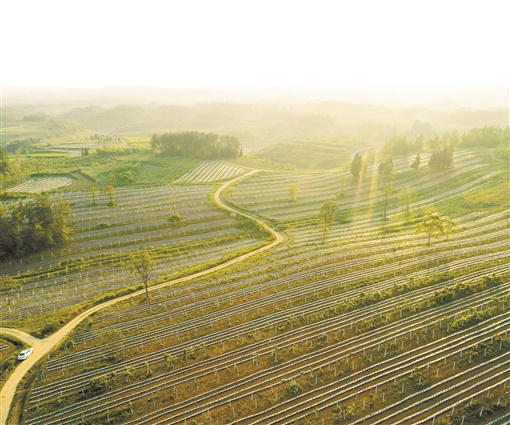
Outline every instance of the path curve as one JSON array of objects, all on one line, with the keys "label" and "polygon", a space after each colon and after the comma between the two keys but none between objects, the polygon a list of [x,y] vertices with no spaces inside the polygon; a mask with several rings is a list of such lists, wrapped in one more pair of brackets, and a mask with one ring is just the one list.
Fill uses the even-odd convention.
[{"label": "path curve", "polygon": [[[7,425],[7,420],[16,389],[21,381],[36,363],[44,357],[49,355],[50,351],[56,347],[85,319],[96,312],[127,299],[145,294],[145,288],[127,295],[96,305],[78,315],[55,333],[43,339],[39,339],[18,330],[9,328],[0,328],[0,333],[14,336],[34,347],[34,352],[30,357],[20,363],[8,378],[0,391],[0,425]],[[192,280],[217,271],[243,261],[267,250],[271,249],[283,241],[283,236],[261,220],[250,214],[238,211],[222,202],[220,198],[221,192],[229,186],[260,171],[254,168],[249,172],[225,183],[215,192],[214,200],[223,209],[251,219],[260,225],[274,236],[275,240],[269,244],[206,270],[185,277],[164,282],[149,288],[149,292],[161,289],[167,286]]]},{"label": "path curve", "polygon": [[11,328],[6,328],[0,327],[0,334],[9,336],[14,338],[20,341],[29,346],[32,346],[40,341],[41,340],[23,331],[17,329]]}]

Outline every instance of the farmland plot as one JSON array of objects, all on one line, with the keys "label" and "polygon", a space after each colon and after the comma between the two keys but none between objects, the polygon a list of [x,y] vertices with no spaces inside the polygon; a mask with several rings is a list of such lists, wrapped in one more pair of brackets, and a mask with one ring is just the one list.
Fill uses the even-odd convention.
[{"label": "farmland plot", "polygon": [[201,163],[191,171],[185,174],[178,179],[177,182],[202,183],[209,183],[222,180],[231,179],[245,172],[244,168],[234,165],[226,163],[222,161],[217,160],[215,161],[205,161]]},{"label": "farmland plot", "polygon": [[50,177],[35,177],[28,180],[21,184],[6,190],[5,192],[10,193],[40,193],[49,192],[68,185],[72,184],[74,180],[70,177],[66,176],[54,176]]},{"label": "farmland plot", "polygon": [[[312,217],[316,215],[324,196],[338,189],[330,175],[302,176],[273,174],[257,176],[238,185],[233,199],[262,216],[278,201],[289,216],[302,219],[302,225],[287,229],[288,240],[263,257],[191,283],[158,291],[149,304],[126,302],[99,314],[44,365],[31,393],[26,424],[89,423],[162,424],[205,423],[325,423],[437,423],[444,420],[484,423],[507,415],[510,396],[510,273],[508,241],[508,207],[493,212],[476,210],[457,216],[457,231],[426,248],[424,236],[415,234],[416,223],[405,218],[402,205],[392,204],[390,223],[374,219],[369,207],[380,202],[369,181],[353,188],[345,187],[341,202],[355,212],[348,222],[334,224],[325,241]],[[492,169],[470,155],[460,154],[455,169],[407,178],[421,192],[414,208],[459,198],[471,191],[480,191]],[[285,201],[290,180],[303,187],[304,209],[300,202]]]},{"label": "farmland plot", "polygon": [[[122,264],[127,254],[143,247],[150,249],[156,256],[157,265],[153,275],[154,280],[162,279],[166,276],[176,276],[194,267],[201,267],[205,264],[216,263],[232,253],[255,246],[259,243],[257,236],[239,228],[235,219],[211,207],[207,201],[208,187],[173,187],[142,189],[121,189],[117,190],[116,207],[112,208],[106,206],[107,199],[100,198],[97,206],[90,203],[90,194],[82,192],[58,194],[58,199],[68,200],[73,207],[71,217],[75,231],[72,242],[65,248],[6,262],[2,266],[3,272],[18,279],[22,284],[19,288],[5,292],[0,302],[0,313],[3,319],[17,321],[56,309],[56,301],[61,308],[92,302],[106,292],[114,292],[139,285],[136,279],[126,271]],[[178,212],[183,219],[181,226],[170,227],[167,220],[170,215]]]}]

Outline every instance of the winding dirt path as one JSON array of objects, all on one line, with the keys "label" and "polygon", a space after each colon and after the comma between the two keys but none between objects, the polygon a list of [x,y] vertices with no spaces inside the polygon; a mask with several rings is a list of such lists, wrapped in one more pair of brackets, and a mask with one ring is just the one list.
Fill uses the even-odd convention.
[{"label": "winding dirt path", "polygon": [[[39,339],[16,329],[6,328],[0,328],[0,333],[12,336],[35,348],[33,354],[27,359],[20,363],[9,377],[0,391],[0,425],[6,425],[16,389],[22,380],[40,360],[47,356],[55,348],[85,319],[91,315],[105,308],[128,299],[145,294],[145,288],[138,291],[92,307],[80,314],[53,334],[43,339]],[[149,291],[156,291],[168,286],[192,280],[228,267],[234,264],[239,263],[274,247],[283,241],[283,236],[265,223],[252,215],[238,211],[224,204],[220,198],[221,192],[229,186],[260,171],[254,168],[249,172],[225,183],[217,190],[214,196],[215,202],[222,208],[226,210],[248,218],[256,222],[268,231],[275,237],[274,241],[267,245],[211,268],[185,277],[169,281],[150,287]]]}]

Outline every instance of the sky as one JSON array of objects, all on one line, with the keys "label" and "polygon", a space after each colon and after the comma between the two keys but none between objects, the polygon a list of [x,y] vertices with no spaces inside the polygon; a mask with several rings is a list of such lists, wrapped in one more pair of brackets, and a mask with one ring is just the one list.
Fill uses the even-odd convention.
[{"label": "sky", "polygon": [[0,84],[5,87],[43,85],[76,86],[320,86],[381,85],[509,85],[510,74],[508,44],[507,0],[428,0],[424,1],[404,0],[293,0],[142,0],[0,0],[2,50],[0,72]]}]

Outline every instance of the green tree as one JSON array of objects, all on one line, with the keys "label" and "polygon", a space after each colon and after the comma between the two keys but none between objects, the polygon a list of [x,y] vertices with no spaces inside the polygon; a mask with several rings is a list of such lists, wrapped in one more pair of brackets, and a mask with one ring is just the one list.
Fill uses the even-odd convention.
[{"label": "green tree", "polygon": [[442,220],[442,223],[443,231],[446,235],[446,241],[448,241],[449,234],[450,234],[454,227],[456,227],[456,224],[453,219],[447,216],[443,216],[441,220]]},{"label": "green tree", "polygon": [[387,183],[382,187],[381,192],[382,197],[383,201],[383,219],[386,220],[387,216],[387,207],[394,191],[394,186],[391,184]]},{"label": "green tree", "polygon": [[19,232],[19,227],[21,224],[21,215],[15,213],[20,210],[15,205],[9,212],[0,202],[0,258],[11,256],[17,252],[21,242]]},{"label": "green tree", "polygon": [[424,142],[424,135],[422,134],[419,135],[414,142],[414,148],[418,153],[422,150]]},{"label": "green tree", "polygon": [[422,221],[417,225],[416,233],[425,233],[428,237],[427,246],[430,246],[431,237],[433,236],[436,238],[444,232],[443,221],[439,214],[436,212],[428,211],[425,215]]},{"label": "green tree", "polygon": [[417,170],[419,167],[421,160],[420,155],[419,151],[415,159],[409,168]]},{"label": "green tree", "polygon": [[173,369],[174,366],[178,359],[174,356],[170,354],[165,354],[164,356],[167,369]]},{"label": "green tree", "polygon": [[109,185],[104,188],[104,195],[109,197],[110,201],[108,205],[112,206],[114,205],[114,201],[116,197],[116,192],[114,188],[114,187]]},{"label": "green tree", "polygon": [[171,155],[206,159],[219,158],[234,158],[242,156],[242,149],[239,141],[236,137],[211,133],[205,133],[193,131],[186,132],[166,133],[160,135],[156,133],[152,136],[151,143],[151,147],[154,152]]},{"label": "green tree", "polygon": [[4,147],[0,145],[0,175],[2,179],[6,177],[8,174],[10,170],[10,166],[9,161],[8,154]]},{"label": "green tree", "polygon": [[109,357],[117,360],[117,355],[120,351],[124,350],[124,344],[125,336],[120,330],[116,329],[105,329],[99,334],[100,348],[102,352],[104,358]]},{"label": "green tree", "polygon": [[73,232],[71,224],[68,219],[71,209],[70,205],[68,201],[51,202],[48,194],[36,194],[32,200],[24,204],[19,204],[11,209],[9,224],[10,228],[9,234],[16,239],[17,251],[9,254],[22,255],[28,253],[39,251],[46,248],[64,243],[69,241]]},{"label": "green tree", "polygon": [[431,155],[428,164],[430,168],[435,169],[442,169],[447,168],[452,165],[453,161],[453,151],[449,147],[445,147],[439,151],[434,151]]},{"label": "green tree", "polygon": [[378,170],[379,174],[384,180],[388,181],[391,177],[391,176],[393,169],[393,162],[391,156],[387,156],[383,157],[379,165]]},{"label": "green tree", "polygon": [[297,185],[293,184],[290,184],[289,187],[289,197],[291,202],[297,201],[296,200],[298,189]]},{"label": "green tree", "polygon": [[360,179],[360,175],[362,170],[362,158],[360,154],[356,153],[355,157],[353,159],[351,166],[351,173],[356,181]]},{"label": "green tree", "polygon": [[338,204],[334,201],[331,200],[324,203],[321,208],[318,215],[318,219],[319,225],[322,230],[322,239],[324,243],[326,234],[330,229],[335,219],[338,208]]},{"label": "green tree", "polygon": [[418,195],[416,189],[413,187],[409,187],[402,189],[399,193],[399,199],[401,203],[405,206],[406,212],[406,217],[410,217],[410,205],[414,202],[416,201]]},{"label": "green tree", "polygon": [[383,152],[388,155],[394,155],[407,156],[413,147],[411,142],[409,142],[405,136],[398,136],[386,142],[383,147]]},{"label": "green tree", "polygon": [[129,259],[126,265],[127,270],[132,274],[140,278],[144,285],[146,292],[146,301],[150,300],[149,299],[148,284],[149,279],[154,268],[156,264],[152,253],[145,248],[143,248],[134,253],[129,254]]},{"label": "green tree", "polygon": [[174,213],[167,218],[168,223],[171,228],[175,228],[179,227],[182,223],[182,219],[183,220],[181,215],[177,213]]},{"label": "green tree", "polygon": [[93,186],[89,188],[88,192],[91,194],[92,198],[92,204],[97,206],[96,197],[98,194],[98,188],[95,186]]},{"label": "green tree", "polygon": [[482,146],[488,148],[493,148],[499,145],[503,145],[508,147],[508,142],[510,137],[508,125],[503,128],[492,126],[486,126],[482,128],[474,128],[470,130],[462,136],[462,145],[466,147]]},{"label": "green tree", "polygon": [[284,388],[284,390],[286,398],[291,398],[297,396],[300,392],[301,391],[301,387],[298,381],[294,380],[291,380]]}]

